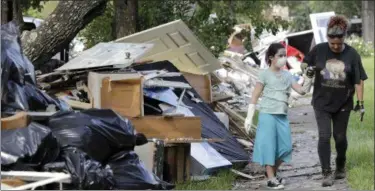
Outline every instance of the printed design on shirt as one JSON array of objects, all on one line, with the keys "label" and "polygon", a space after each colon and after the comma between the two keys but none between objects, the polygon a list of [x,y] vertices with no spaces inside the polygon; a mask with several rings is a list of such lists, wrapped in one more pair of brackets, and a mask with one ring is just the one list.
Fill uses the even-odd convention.
[{"label": "printed design on shirt", "polygon": [[345,67],[345,63],[343,61],[335,59],[331,59],[326,61],[326,66],[320,73],[324,79],[322,85],[327,87],[338,88],[345,88],[345,86],[339,83],[345,81],[346,77]]}]

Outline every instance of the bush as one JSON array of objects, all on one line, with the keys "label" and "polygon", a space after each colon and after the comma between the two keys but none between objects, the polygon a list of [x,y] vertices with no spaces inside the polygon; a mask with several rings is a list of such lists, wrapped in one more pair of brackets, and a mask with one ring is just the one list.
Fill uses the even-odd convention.
[{"label": "bush", "polygon": [[357,51],[361,56],[366,57],[374,56],[374,44],[371,42],[365,42],[362,38],[355,35],[351,35],[346,41],[347,45],[348,44],[357,50]]}]

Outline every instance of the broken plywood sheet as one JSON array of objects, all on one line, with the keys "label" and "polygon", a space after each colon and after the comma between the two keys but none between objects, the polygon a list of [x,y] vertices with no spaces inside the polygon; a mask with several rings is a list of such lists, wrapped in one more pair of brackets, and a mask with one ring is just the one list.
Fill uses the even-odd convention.
[{"label": "broken plywood sheet", "polygon": [[143,133],[146,137],[150,138],[167,139],[190,138],[197,139],[201,139],[201,121],[199,117],[174,117],[152,116],[143,116],[145,117],[130,118],[130,119],[134,126],[137,132]]},{"label": "broken plywood sheet", "polygon": [[206,74],[221,68],[219,61],[215,57],[199,40],[182,20],[177,20],[172,22],[168,23],[134,34],[115,40],[115,42],[124,43],[149,43],[154,44],[154,48],[144,55],[142,59],[146,60],[161,61],[168,60],[171,62],[181,71],[197,74]]},{"label": "broken plywood sheet", "polygon": [[78,56],[71,60],[67,63],[55,70],[57,71],[66,70],[72,70],[93,68],[107,66],[115,66],[119,65],[125,67],[130,65],[140,58],[143,55],[150,50],[153,46],[153,44],[126,43],[116,43],[110,42],[112,43],[99,43],[93,47],[83,52]]},{"label": "broken plywood sheet", "polygon": [[204,101],[207,103],[211,103],[212,101],[211,81],[211,77],[210,74],[202,75],[193,74],[184,72],[183,75],[185,78],[189,83],[195,90],[203,100]]}]

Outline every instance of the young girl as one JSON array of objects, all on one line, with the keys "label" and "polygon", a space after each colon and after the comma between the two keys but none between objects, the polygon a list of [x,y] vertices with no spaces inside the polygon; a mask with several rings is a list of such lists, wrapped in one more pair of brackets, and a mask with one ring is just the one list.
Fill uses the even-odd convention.
[{"label": "young girl", "polygon": [[304,83],[304,87],[302,87],[296,82],[291,73],[282,69],[286,64],[286,51],[283,45],[279,43],[275,43],[270,45],[266,53],[266,62],[270,67],[260,72],[258,81],[252,95],[245,124],[246,129],[251,128],[252,120],[255,110],[255,106],[259,97],[263,93],[260,103],[260,110],[254,147],[253,162],[259,163],[261,165],[266,167],[266,174],[268,178],[267,187],[273,189],[284,189],[284,183],[282,179],[275,174],[282,162],[290,162],[292,149],[291,132],[287,116],[288,110],[288,99],[290,95],[291,88],[303,96],[310,89],[311,83]]}]

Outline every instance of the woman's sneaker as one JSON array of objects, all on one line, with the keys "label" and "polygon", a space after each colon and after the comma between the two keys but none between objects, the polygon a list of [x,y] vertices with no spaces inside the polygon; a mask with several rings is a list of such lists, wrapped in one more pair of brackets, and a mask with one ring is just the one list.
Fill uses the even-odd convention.
[{"label": "woman's sneaker", "polygon": [[[285,184],[286,183],[285,179],[284,179],[276,174],[275,175],[276,179],[280,182],[278,183]],[[268,178],[267,173],[266,171],[265,176],[267,178]]]},{"label": "woman's sneaker", "polygon": [[285,178],[284,180],[282,177],[281,177],[277,175],[276,174],[276,179],[282,184],[286,184]]},{"label": "woman's sneaker", "polygon": [[276,178],[274,178],[267,181],[267,188],[271,189],[278,190],[284,189],[284,185],[279,182]]}]

